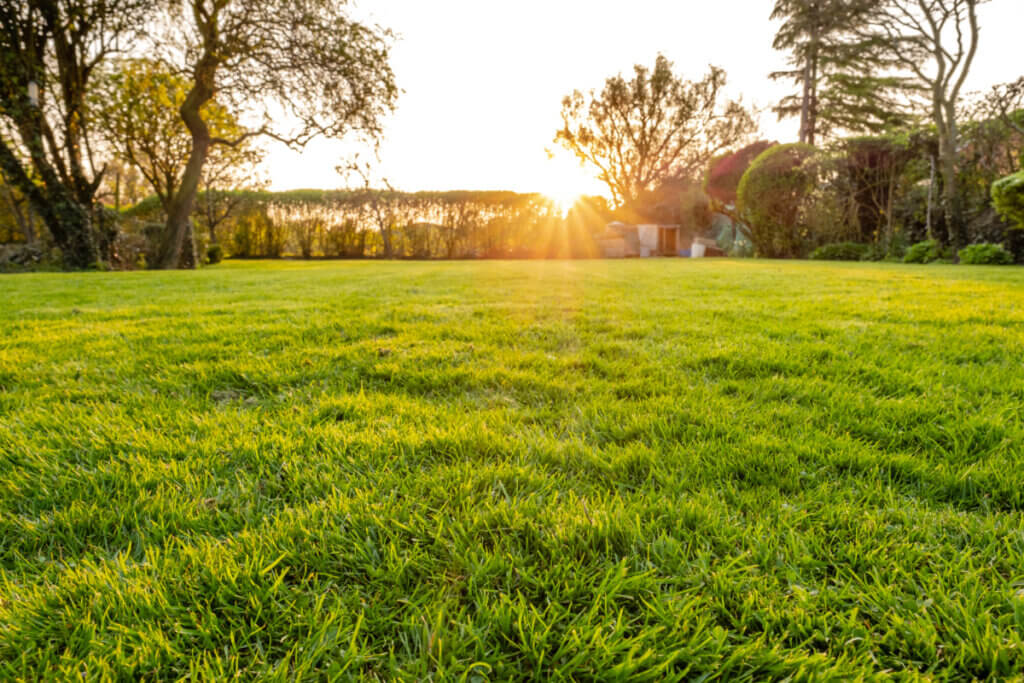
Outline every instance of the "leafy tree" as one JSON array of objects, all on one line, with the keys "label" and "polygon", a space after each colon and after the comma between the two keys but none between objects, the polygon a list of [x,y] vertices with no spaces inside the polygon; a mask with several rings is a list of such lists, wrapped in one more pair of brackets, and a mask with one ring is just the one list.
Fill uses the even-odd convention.
[{"label": "leafy tree", "polygon": [[717,157],[710,162],[705,176],[703,188],[705,192],[716,204],[720,211],[730,205],[735,205],[739,183],[752,162],[765,151],[779,143],[768,141],[758,141],[731,153],[724,154]]},{"label": "leafy tree", "polygon": [[[166,212],[182,181],[191,146],[191,136],[178,112],[185,99],[189,81],[154,61],[146,59],[123,60],[98,78],[91,94],[94,119],[112,153],[124,160],[140,172],[152,189]],[[240,138],[241,142],[235,146],[220,145],[212,148],[203,170],[205,185],[205,216],[215,242],[214,226],[224,218],[214,206],[214,183],[238,175],[238,169],[253,168],[262,158],[261,150],[251,145],[252,139],[242,137],[245,131],[230,111],[212,100],[202,107],[201,114],[213,136],[224,139]]]},{"label": "leafy tree", "polygon": [[155,6],[157,0],[5,0],[0,3],[0,124],[0,169],[9,182],[25,195],[61,250],[66,267],[83,268],[94,265],[100,256],[96,238],[95,197],[103,176],[103,168],[96,168],[87,93],[98,66],[123,46],[131,44]]},{"label": "leafy tree", "polygon": [[987,0],[882,0],[871,13],[860,35],[872,41],[886,57],[908,73],[917,90],[926,94],[926,107],[938,134],[938,153],[942,182],[942,197],[947,229],[947,242],[956,247],[966,243],[966,229],[958,188],[957,167],[960,151],[960,135],[957,110],[964,84],[973,64],[979,43],[978,6]]},{"label": "leafy tree", "polygon": [[890,243],[895,229],[894,222],[894,205],[900,180],[904,171],[917,152],[915,141],[905,134],[892,134],[883,136],[871,136],[846,138],[837,145],[842,151],[841,161],[856,207],[859,238],[862,242],[875,242],[883,238]]},{"label": "leafy tree", "polygon": [[[189,75],[189,87],[179,111],[191,135],[191,149],[180,183],[168,202],[166,231],[157,262],[162,268],[179,266],[203,170],[211,149],[219,145],[234,146],[255,135],[266,135],[300,148],[317,136],[340,137],[355,130],[375,139],[380,133],[383,116],[393,108],[398,92],[389,63],[390,33],[377,27],[360,24],[348,16],[345,3],[332,0],[177,0],[164,20]],[[216,96],[223,106],[241,118],[242,112],[261,115],[265,125],[251,128],[232,140],[215,135],[202,109]],[[272,123],[272,119],[293,122],[293,126]]]},{"label": "leafy tree", "polygon": [[692,82],[674,74],[670,60],[659,54],[653,70],[640,65],[634,66],[634,77],[628,81],[621,75],[607,79],[601,93],[576,91],[564,99],[562,105],[562,125],[554,140],[576,155],[580,161],[597,169],[600,181],[606,183],[617,205],[635,205],[642,195],[673,177],[696,178],[714,156],[741,143],[756,130],[755,118],[739,101],[723,101],[722,90],[726,83],[726,73],[713,65],[703,80]]},{"label": "leafy tree", "polygon": [[896,95],[905,82],[897,76],[883,75],[891,63],[885,60],[872,39],[858,37],[855,30],[877,4],[879,0],[776,0],[771,19],[783,21],[772,43],[775,49],[789,52],[792,69],[770,74],[771,79],[791,80],[801,88],[801,94],[785,97],[774,109],[780,118],[800,116],[800,142],[814,145],[820,137],[836,130],[877,133],[888,127],[904,123],[906,119]]}]

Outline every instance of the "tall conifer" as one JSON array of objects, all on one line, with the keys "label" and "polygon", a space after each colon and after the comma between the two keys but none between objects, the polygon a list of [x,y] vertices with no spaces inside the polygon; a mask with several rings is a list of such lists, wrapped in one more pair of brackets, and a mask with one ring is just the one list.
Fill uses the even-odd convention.
[{"label": "tall conifer", "polygon": [[855,133],[876,133],[905,121],[904,110],[896,95],[904,85],[872,41],[856,36],[856,30],[877,6],[879,0],[776,0],[771,19],[783,21],[772,44],[777,50],[789,52],[791,69],[770,74],[772,78],[790,80],[800,87],[800,92],[783,98],[775,108],[780,119],[800,116],[800,142],[811,144],[837,130]]}]

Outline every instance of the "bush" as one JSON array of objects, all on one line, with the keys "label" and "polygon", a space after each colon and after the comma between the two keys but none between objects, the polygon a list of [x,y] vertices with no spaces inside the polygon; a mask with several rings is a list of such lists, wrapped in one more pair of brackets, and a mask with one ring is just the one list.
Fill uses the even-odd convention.
[{"label": "bush", "polygon": [[944,262],[951,263],[952,255],[950,250],[942,247],[936,240],[925,240],[909,247],[903,259],[903,263],[913,263],[924,264],[936,262]]},{"label": "bush", "polygon": [[994,244],[987,243],[970,245],[958,252],[960,262],[964,264],[979,265],[1012,265],[1014,260],[1011,254],[1000,245]]},{"label": "bush", "polygon": [[220,263],[223,258],[223,247],[219,244],[210,244],[206,251],[207,263],[212,265]]},{"label": "bush", "polygon": [[739,213],[747,222],[758,255],[768,257],[799,257],[807,252],[808,232],[801,219],[803,201],[815,186],[817,171],[809,161],[814,158],[815,148],[805,144],[788,144],[770,148],[757,157],[743,176],[739,184],[737,206]]},{"label": "bush", "polygon": [[869,245],[852,242],[842,242],[825,245],[818,248],[811,254],[810,258],[814,260],[845,261],[857,261],[866,260],[870,250]]},{"label": "bush", "polygon": [[1017,228],[1024,229],[1024,170],[998,180],[993,184],[991,192],[994,207],[1001,216],[1015,223]]}]

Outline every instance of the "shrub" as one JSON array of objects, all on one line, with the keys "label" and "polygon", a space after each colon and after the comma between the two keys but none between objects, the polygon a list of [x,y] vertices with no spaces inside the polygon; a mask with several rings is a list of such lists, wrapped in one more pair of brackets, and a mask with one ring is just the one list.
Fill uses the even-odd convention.
[{"label": "shrub", "polygon": [[869,245],[853,242],[842,242],[825,245],[818,248],[811,254],[810,258],[814,260],[847,261],[856,261],[865,260],[870,251]]},{"label": "shrub", "polygon": [[223,258],[223,247],[219,244],[210,244],[206,251],[207,263],[213,265],[221,262]]},{"label": "shrub", "polygon": [[964,264],[981,265],[1012,265],[1014,260],[1011,254],[1000,245],[994,244],[987,243],[970,245],[958,252],[960,262]]},{"label": "shrub", "polygon": [[790,144],[772,147],[758,156],[743,176],[738,189],[737,209],[750,226],[752,240],[759,255],[769,257],[797,257],[806,253],[807,231],[801,220],[801,204],[814,186],[817,172],[808,161],[814,158],[815,148],[805,144]]},{"label": "shrub", "polygon": [[1015,223],[1016,227],[1024,230],[1024,170],[996,181],[992,187],[991,193],[994,206],[1001,216]]},{"label": "shrub", "polygon": [[948,248],[944,248],[935,240],[925,240],[909,247],[903,259],[903,263],[916,263],[923,264],[937,262],[952,262],[952,257],[951,252]]}]

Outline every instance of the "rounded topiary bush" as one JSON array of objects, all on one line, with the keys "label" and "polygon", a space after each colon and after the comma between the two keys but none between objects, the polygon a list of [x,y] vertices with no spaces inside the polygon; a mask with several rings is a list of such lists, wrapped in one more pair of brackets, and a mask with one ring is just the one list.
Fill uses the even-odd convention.
[{"label": "rounded topiary bush", "polygon": [[857,261],[864,260],[869,256],[870,245],[853,242],[842,242],[840,243],[829,244],[818,248],[811,254],[810,258],[814,260],[849,261]]},{"label": "rounded topiary bush", "polygon": [[749,225],[752,239],[759,256],[785,258],[798,257],[806,253],[806,230],[801,221],[801,206],[804,199],[813,188],[818,170],[810,162],[816,154],[815,147],[799,143],[771,147],[755,159],[741,179],[737,194],[737,209]]},{"label": "rounded topiary bush", "polygon": [[959,251],[958,255],[961,263],[972,265],[1012,265],[1014,261],[1012,254],[1005,249],[1001,245],[995,244],[985,243],[971,245]]},{"label": "rounded topiary bush", "polygon": [[994,206],[1000,215],[1015,223],[1018,228],[1024,229],[1024,170],[995,181],[992,187],[991,193]]}]

